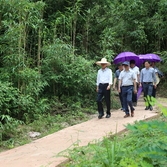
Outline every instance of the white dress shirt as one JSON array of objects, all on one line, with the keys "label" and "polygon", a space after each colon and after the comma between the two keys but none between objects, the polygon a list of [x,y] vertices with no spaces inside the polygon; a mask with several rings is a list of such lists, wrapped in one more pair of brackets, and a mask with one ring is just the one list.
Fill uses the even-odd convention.
[{"label": "white dress shirt", "polygon": [[136,82],[139,82],[138,77],[138,76],[140,73],[139,69],[136,65],[134,68],[129,68],[132,70],[133,70],[136,76]]},{"label": "white dress shirt", "polygon": [[106,67],[105,69],[99,69],[97,75],[97,80],[96,84],[98,87],[100,83],[105,84],[103,83],[107,83],[111,85],[112,85],[113,81],[112,83],[112,70]]}]

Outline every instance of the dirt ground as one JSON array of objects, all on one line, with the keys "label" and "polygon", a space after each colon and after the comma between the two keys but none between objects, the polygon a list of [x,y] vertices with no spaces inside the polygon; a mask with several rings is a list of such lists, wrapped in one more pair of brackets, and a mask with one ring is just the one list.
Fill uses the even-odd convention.
[{"label": "dirt ground", "polygon": [[137,107],[135,107],[135,116],[133,117],[123,118],[124,114],[121,110],[116,110],[112,113],[111,117],[107,119],[107,118],[103,117],[102,119],[98,119],[97,117],[93,118],[88,121],[69,127],[47,136],[40,139],[36,140],[31,143],[0,153],[0,166],[3,167],[57,167],[64,161],[68,159],[61,156],[57,156],[58,154],[67,149],[75,147],[75,145],[84,146],[90,143],[99,141],[103,139],[103,137],[109,134],[114,134],[125,130],[128,123],[132,124],[136,121],[148,119],[157,116],[157,110],[155,106],[153,111],[144,110],[144,103],[142,98],[140,98]]}]

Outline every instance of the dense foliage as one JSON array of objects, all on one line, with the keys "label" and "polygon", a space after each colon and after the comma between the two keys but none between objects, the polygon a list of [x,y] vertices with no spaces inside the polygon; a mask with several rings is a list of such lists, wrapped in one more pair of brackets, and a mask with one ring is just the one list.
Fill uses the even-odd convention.
[{"label": "dense foliage", "polygon": [[[16,125],[22,123],[29,123],[39,118],[39,115],[46,114],[57,111],[60,106],[69,107],[77,101],[80,108],[94,104],[95,98],[95,81],[97,68],[94,66],[94,62],[104,57],[108,58],[109,62],[113,60],[114,56],[123,51],[132,51],[138,54],[151,52],[158,53],[162,58],[165,65],[167,58],[167,28],[166,30],[167,22],[166,18],[167,10],[167,2],[164,0],[148,0],[147,2],[143,0],[95,0],[91,1],[83,0],[45,0],[41,1],[35,0],[0,0],[0,7],[0,80],[1,80],[0,87],[0,117],[1,123],[0,125],[1,139],[6,138],[5,134],[10,124]],[[166,68],[162,68],[165,73]]]}]

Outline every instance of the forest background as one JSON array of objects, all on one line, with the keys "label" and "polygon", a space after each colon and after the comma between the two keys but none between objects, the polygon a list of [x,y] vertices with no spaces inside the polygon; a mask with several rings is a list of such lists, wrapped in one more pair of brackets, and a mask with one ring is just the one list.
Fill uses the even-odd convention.
[{"label": "forest background", "polygon": [[[29,125],[37,122],[31,130],[39,130],[46,121],[45,129],[55,125],[57,129],[61,128],[58,122],[63,119],[67,119],[67,116],[76,116],[84,117],[85,114],[96,110],[95,105],[96,94],[95,89],[96,76],[98,68],[94,63],[104,57],[111,63],[116,55],[124,51],[131,51],[137,54],[154,53],[158,54],[163,61],[159,64],[159,68],[163,71],[166,76],[167,71],[167,4],[166,0],[94,0],[90,1],[84,0],[45,0],[41,1],[33,0],[1,0],[0,3],[0,96],[0,146],[7,147],[14,147],[15,143],[14,137],[21,133],[21,125]],[[163,77],[161,84],[161,88],[166,87],[166,77]],[[116,67],[113,63],[111,67],[114,72]],[[164,97],[167,93],[163,92]],[[76,123],[74,119],[72,124]]]}]

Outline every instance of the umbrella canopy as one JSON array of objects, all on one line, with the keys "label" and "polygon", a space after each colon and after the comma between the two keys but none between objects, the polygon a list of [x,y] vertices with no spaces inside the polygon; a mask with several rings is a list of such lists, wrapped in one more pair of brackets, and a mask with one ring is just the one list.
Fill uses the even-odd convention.
[{"label": "umbrella canopy", "polygon": [[152,53],[148,53],[150,54],[138,55],[139,56],[139,60],[140,64],[144,63],[147,59],[148,60],[151,62],[160,62],[161,60],[161,58],[157,55]]},{"label": "umbrella canopy", "polygon": [[118,63],[126,61],[135,60],[137,63],[139,60],[139,58],[135,53],[131,52],[123,52],[119,54],[115,57],[113,62],[115,63],[113,64],[118,64]]}]

